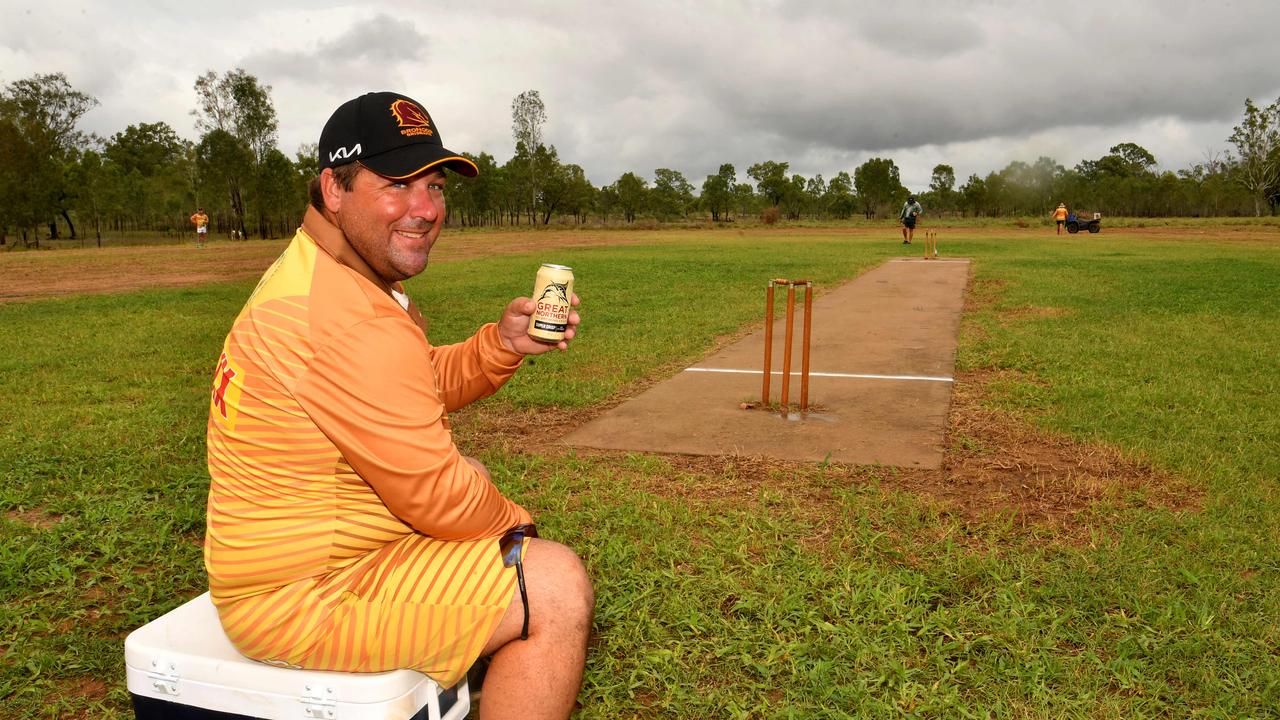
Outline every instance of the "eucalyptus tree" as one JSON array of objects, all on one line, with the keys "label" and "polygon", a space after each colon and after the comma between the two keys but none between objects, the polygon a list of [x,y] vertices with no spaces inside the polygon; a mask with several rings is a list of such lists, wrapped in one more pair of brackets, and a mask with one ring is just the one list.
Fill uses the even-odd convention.
[{"label": "eucalyptus tree", "polygon": [[523,154],[527,168],[525,177],[528,205],[531,221],[536,211],[543,178],[538,162],[538,150],[543,144],[543,127],[547,120],[546,108],[537,90],[527,90],[516,96],[512,102],[512,134],[518,156]]},{"label": "eucalyptus tree", "polygon": [[1016,174],[1017,168],[1007,168],[999,172],[990,172],[984,180],[985,190],[984,197],[988,214],[995,216],[1006,214],[1012,214],[1016,200],[1014,191],[1010,186],[1010,177]]},{"label": "eucalyptus tree", "polygon": [[[71,179],[78,189],[74,208],[78,217],[91,224],[97,247],[102,248],[102,222],[104,218],[118,209],[120,184],[119,175],[119,166],[95,150],[87,150],[81,154],[71,174]],[[89,234],[87,228],[83,234]]]},{"label": "eucalyptus tree", "polygon": [[560,167],[560,173],[566,184],[564,197],[560,206],[563,210],[573,215],[577,225],[587,222],[589,214],[597,203],[599,193],[587,177],[583,168],[575,164],[567,164]]},{"label": "eucalyptus tree", "polygon": [[756,211],[758,198],[753,187],[750,183],[734,183],[732,192],[734,199],[734,204],[740,216],[747,216]]},{"label": "eucalyptus tree", "polygon": [[[226,184],[234,229],[245,234],[245,202],[243,196],[244,187],[258,172],[258,167],[276,147],[277,117],[270,95],[271,87],[260,83],[257,78],[238,67],[219,76],[211,70],[195,79],[194,88],[197,98],[197,107],[191,111],[197,131],[202,133],[201,148],[216,148],[220,159],[247,159],[247,163],[237,162],[233,165],[219,168],[210,158],[202,157],[202,164],[213,169]],[[232,143],[240,145],[244,152],[228,147]],[[207,142],[213,133],[220,133],[213,141]]]},{"label": "eucalyptus tree", "polygon": [[319,174],[318,144],[314,142],[304,142],[298,147],[293,163],[304,184],[304,188],[309,184],[311,179]]},{"label": "eucalyptus tree", "polygon": [[[518,153],[501,166],[502,181],[496,201],[503,223],[520,224],[521,218],[527,216],[530,199],[526,191],[529,166],[522,154]],[[531,216],[528,222],[533,222]]]},{"label": "eucalyptus tree", "polygon": [[[1269,206],[1271,214],[1276,214],[1277,206],[1280,205],[1280,174],[1277,174],[1269,185],[1264,190],[1265,198]],[[1275,147],[1271,154],[1272,162],[1280,167],[1280,147]]]},{"label": "eucalyptus tree", "polygon": [[0,132],[0,145],[7,171],[0,174],[0,223],[17,225],[24,237],[42,223],[47,223],[51,239],[59,236],[56,217],[63,217],[74,239],[76,231],[68,211],[74,199],[74,188],[70,181],[70,173],[79,153],[90,145],[90,137],[78,129],[79,122],[84,115],[98,105],[97,99],[72,87],[63,73],[52,73],[16,80],[0,91],[0,124],[6,126]]},{"label": "eucalyptus tree", "polygon": [[575,183],[581,179],[582,171],[580,167],[563,165],[559,162],[558,153],[555,148],[541,145],[535,155],[537,166],[541,174],[540,189],[537,198],[536,210],[541,223],[547,225],[555,214],[563,209],[575,187]]},{"label": "eucalyptus tree", "polygon": [[756,188],[763,197],[774,207],[779,206],[787,195],[790,184],[787,174],[789,163],[773,161],[766,161],[749,166],[746,174],[756,182]]},{"label": "eucalyptus tree", "polygon": [[669,220],[677,216],[684,217],[694,201],[693,187],[679,171],[666,168],[659,168],[654,171],[655,177],[653,188],[649,193],[650,207],[657,217],[662,220]]},{"label": "eucalyptus tree", "polygon": [[907,192],[901,184],[899,170],[892,160],[887,158],[871,158],[854,170],[854,185],[865,217],[870,220],[879,212],[892,204]]},{"label": "eucalyptus tree", "polygon": [[627,223],[634,223],[638,213],[645,207],[647,201],[648,187],[647,181],[632,172],[625,172],[614,184],[614,191],[617,196],[617,204]]},{"label": "eucalyptus tree", "polygon": [[231,228],[244,235],[246,210],[243,189],[247,178],[251,178],[255,174],[252,150],[228,131],[221,129],[214,129],[205,134],[196,148],[198,173],[203,180],[221,186],[227,193],[226,197],[231,215]]},{"label": "eucalyptus tree", "polygon": [[115,133],[104,144],[103,154],[118,165],[126,172],[136,169],[145,176],[154,175],[158,169],[179,159],[183,152],[183,139],[165,122],[131,124],[123,131]]},{"label": "eucalyptus tree", "polygon": [[446,206],[450,221],[465,226],[479,226],[501,223],[501,206],[499,201],[503,179],[502,171],[492,155],[483,152],[478,155],[463,154],[476,165],[479,171],[476,177],[460,181],[447,183],[445,190]]},{"label": "eucalyptus tree", "polygon": [[817,217],[825,214],[824,201],[827,190],[827,184],[820,173],[806,181],[804,189],[804,200],[803,205],[806,212]]},{"label": "eucalyptus tree", "polygon": [[793,174],[788,180],[784,188],[784,193],[779,209],[784,212],[789,219],[796,220],[800,218],[807,205],[806,189],[807,183],[806,179],[800,174]]},{"label": "eucalyptus tree", "polygon": [[972,211],[974,217],[982,215],[987,206],[987,193],[986,182],[978,174],[971,174],[962,186],[959,191],[964,207]]},{"label": "eucalyptus tree", "polygon": [[7,245],[9,228],[16,227],[24,241],[35,221],[31,208],[35,204],[19,193],[30,187],[20,179],[26,175],[26,166],[34,164],[35,156],[27,147],[24,138],[2,103],[0,103],[0,158],[5,158],[0,164],[0,245]]},{"label": "eucalyptus tree", "polygon": [[306,207],[309,203],[309,185],[311,180],[319,174],[318,144],[314,142],[304,142],[299,146],[292,163],[294,176],[292,181],[298,197],[302,199],[301,213],[305,213]]},{"label": "eucalyptus tree", "polygon": [[226,131],[246,145],[253,154],[255,161],[262,161],[271,149],[275,149],[278,121],[271,97],[271,87],[260,83],[256,77],[242,69],[236,68],[219,76],[211,70],[197,78],[194,84],[198,105],[191,113],[195,118],[196,129],[203,134],[216,129]]},{"label": "eucalyptus tree", "polygon": [[1274,207],[1274,197],[1280,190],[1280,98],[1265,107],[1260,107],[1247,97],[1245,104],[1245,114],[1240,124],[1235,126],[1229,140],[1237,149],[1238,157],[1234,163],[1233,175],[1238,183],[1253,195],[1255,216],[1261,216],[1264,201]]},{"label": "eucalyptus tree", "polygon": [[955,171],[951,165],[940,163],[933,168],[929,185],[930,203],[935,206],[935,211],[954,210],[956,206]]},{"label": "eucalyptus tree", "polygon": [[847,171],[840,171],[828,183],[823,199],[823,206],[827,212],[840,219],[848,219],[856,209],[856,199],[854,193],[853,180]]},{"label": "eucalyptus tree", "polygon": [[1133,142],[1126,142],[1111,146],[1108,158],[1115,158],[1115,161],[1123,167],[1122,175],[1135,176],[1153,174],[1157,163],[1156,159],[1152,153],[1145,148]]},{"label": "eucalyptus tree", "polygon": [[596,209],[600,216],[602,222],[607,225],[613,212],[621,206],[616,184],[602,186],[596,193]]},{"label": "eucalyptus tree", "polygon": [[717,222],[721,220],[723,216],[727,219],[733,205],[733,187],[736,183],[736,170],[732,164],[722,164],[716,175],[708,175],[702,186],[700,200],[705,209],[711,213],[712,221]]},{"label": "eucalyptus tree", "polygon": [[127,208],[133,227],[152,228],[159,227],[171,232],[185,230],[187,216],[191,213],[190,200],[193,190],[190,186],[190,173],[187,166],[187,143],[165,122],[133,124],[109,137],[103,148],[107,171],[116,170],[123,177],[130,178],[129,182],[137,195],[118,207],[121,211]]},{"label": "eucalyptus tree", "polygon": [[[1053,200],[1053,195],[1058,179],[1065,170],[1057,161],[1046,156],[1040,156],[1028,169],[1026,176],[1026,182],[1031,195],[1034,199],[1034,206],[1027,208],[1031,214],[1041,214],[1048,213],[1051,206],[1056,206],[1057,201]],[[1135,144],[1134,148],[1142,149]]]},{"label": "eucalyptus tree", "polygon": [[279,150],[273,147],[255,167],[252,200],[257,221],[259,237],[266,238],[282,237],[290,233],[300,223],[305,207],[305,194],[300,195],[296,191],[294,164]]}]

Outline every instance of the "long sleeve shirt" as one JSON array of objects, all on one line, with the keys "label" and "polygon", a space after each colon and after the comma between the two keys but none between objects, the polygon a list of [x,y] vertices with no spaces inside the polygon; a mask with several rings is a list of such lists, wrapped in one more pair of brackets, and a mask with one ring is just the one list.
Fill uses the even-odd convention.
[{"label": "long sleeve shirt", "polygon": [[450,541],[495,536],[531,518],[460,455],[449,430],[448,412],[495,392],[518,368],[522,356],[504,348],[495,325],[487,325],[463,343],[435,348],[427,340],[423,318],[411,302],[403,306],[393,295],[403,290],[379,280],[337,228],[311,209],[291,244],[265,275],[228,333],[213,379],[207,437],[210,478],[205,559],[214,600],[227,600],[275,590],[298,580],[334,574],[358,557],[414,532]]}]

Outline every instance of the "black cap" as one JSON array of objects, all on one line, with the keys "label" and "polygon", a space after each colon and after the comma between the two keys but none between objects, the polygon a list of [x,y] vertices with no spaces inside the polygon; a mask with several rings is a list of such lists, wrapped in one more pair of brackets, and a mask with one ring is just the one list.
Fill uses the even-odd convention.
[{"label": "black cap", "polygon": [[431,168],[443,165],[469,178],[478,175],[478,169],[472,161],[444,148],[439,132],[427,112],[419,103],[398,93],[386,92],[371,92],[346,102],[337,108],[326,123],[321,134],[318,149],[319,168],[323,170],[356,161],[382,176],[396,179],[409,177]]}]

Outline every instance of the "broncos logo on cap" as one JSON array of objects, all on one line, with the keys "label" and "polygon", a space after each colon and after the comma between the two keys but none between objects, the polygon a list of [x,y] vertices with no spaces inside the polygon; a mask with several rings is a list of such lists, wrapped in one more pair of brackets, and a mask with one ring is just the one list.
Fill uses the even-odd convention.
[{"label": "broncos logo on cap", "polygon": [[390,112],[394,116],[402,134],[407,136],[416,135],[434,135],[427,112],[413,102],[402,98],[394,101],[390,106]]}]

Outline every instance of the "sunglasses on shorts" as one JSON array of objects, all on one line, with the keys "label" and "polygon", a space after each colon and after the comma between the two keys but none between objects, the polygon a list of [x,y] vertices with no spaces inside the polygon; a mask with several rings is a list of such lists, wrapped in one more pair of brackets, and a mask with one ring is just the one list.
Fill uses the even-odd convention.
[{"label": "sunglasses on shorts", "polygon": [[528,640],[529,614],[529,607],[522,561],[522,549],[525,538],[534,538],[538,537],[536,526],[530,522],[514,527],[498,539],[500,552],[505,567],[516,566],[518,585],[520,591],[524,615],[521,634],[521,640]]}]

